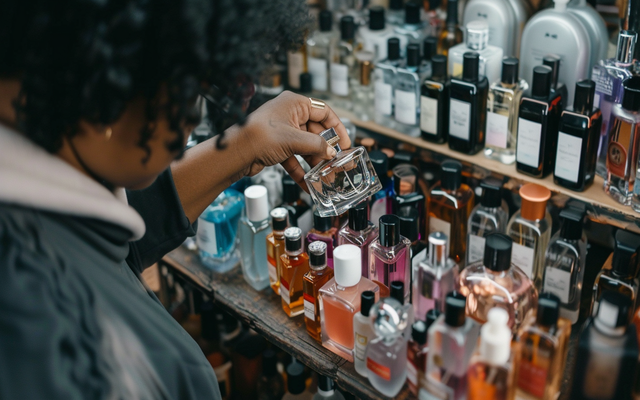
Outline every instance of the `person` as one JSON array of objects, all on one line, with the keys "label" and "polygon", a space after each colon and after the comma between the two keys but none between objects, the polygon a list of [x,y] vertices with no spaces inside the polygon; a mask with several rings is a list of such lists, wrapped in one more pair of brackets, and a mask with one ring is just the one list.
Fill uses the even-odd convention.
[{"label": "person", "polygon": [[[304,172],[294,155],[303,155],[311,165],[332,157],[334,152],[317,133],[335,126],[343,149],[350,145],[347,133],[334,112],[322,102],[287,92],[248,115],[243,114],[252,85],[280,48],[302,42],[309,14],[302,0],[58,0],[0,1],[0,310],[0,399],[220,399],[214,372],[199,348],[141,281],[140,273],[194,233],[197,216],[233,181],[279,163],[302,186]],[[208,99],[209,117],[218,122],[232,118],[238,121],[215,137],[184,152],[188,133],[198,124],[202,99]]]}]

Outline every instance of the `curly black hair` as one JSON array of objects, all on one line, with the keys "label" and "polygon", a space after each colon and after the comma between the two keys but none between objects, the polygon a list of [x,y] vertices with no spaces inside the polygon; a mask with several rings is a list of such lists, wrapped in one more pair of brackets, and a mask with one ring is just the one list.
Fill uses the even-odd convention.
[{"label": "curly black hair", "polygon": [[[34,142],[53,154],[60,149],[63,137],[73,137],[77,132],[80,120],[107,126],[119,117],[129,102],[138,97],[145,99],[147,123],[140,135],[139,145],[149,151],[147,144],[162,106],[167,113],[171,129],[179,135],[171,150],[182,146],[184,135],[181,126],[184,122],[197,123],[200,116],[194,101],[199,94],[205,93],[219,111],[213,117],[232,116],[241,122],[245,118],[241,103],[246,100],[247,84],[253,82],[268,65],[278,49],[300,45],[309,22],[306,0],[23,0],[17,1],[1,0],[0,5],[0,79],[20,79],[21,93],[14,103],[21,131]],[[157,99],[161,90],[166,90],[168,100],[167,104],[158,104]]]}]

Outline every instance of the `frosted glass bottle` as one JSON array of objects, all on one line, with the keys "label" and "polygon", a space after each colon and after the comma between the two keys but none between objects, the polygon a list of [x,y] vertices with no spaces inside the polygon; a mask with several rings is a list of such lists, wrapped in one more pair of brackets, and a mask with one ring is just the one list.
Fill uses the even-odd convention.
[{"label": "frosted glass bottle", "polygon": [[357,34],[363,45],[363,50],[371,52],[374,54],[373,62],[377,63],[387,58],[387,42],[389,38],[393,37],[393,26],[387,26],[385,19],[385,9],[380,6],[373,6],[369,8],[369,18],[368,25],[359,28]]},{"label": "frosted glass bottle", "polygon": [[489,27],[487,23],[483,21],[471,21],[466,26],[466,41],[449,49],[449,75],[452,77],[458,77],[462,76],[463,68],[463,57],[466,52],[475,51],[480,55],[479,72],[479,76],[485,76],[490,84],[499,80],[501,75],[503,52],[502,48],[494,46],[488,44],[489,34]]},{"label": "frosted glass bottle", "polygon": [[509,216],[508,207],[502,197],[502,182],[493,178],[487,178],[481,182],[480,186],[482,189],[481,201],[471,212],[467,225],[467,252],[466,265],[483,260],[485,243],[485,238],[488,234],[496,232],[501,233],[505,233]]},{"label": "frosted glass bottle", "polygon": [[420,56],[420,45],[412,43],[407,46],[407,57],[406,64],[402,67],[397,68],[395,80],[394,91],[395,106],[394,111],[396,123],[396,129],[410,136],[415,137],[420,136],[420,129],[419,125],[420,117],[420,94],[422,82],[431,74],[431,64],[423,61]]},{"label": "frosted glass bottle", "polygon": [[315,96],[322,98],[328,97],[329,89],[329,65],[331,61],[331,53],[338,39],[337,32],[332,29],[333,19],[331,11],[327,10],[322,10],[319,15],[319,29],[311,35],[307,41],[307,54],[308,70],[312,77],[312,86]]},{"label": "frosted glass bottle", "polygon": [[267,257],[266,239],[271,232],[271,228],[269,222],[269,207],[267,190],[264,186],[258,185],[254,185],[247,188],[244,192],[246,204],[246,214],[242,218],[240,222],[240,243],[241,263],[244,279],[256,290],[261,290],[269,286],[269,265]]},{"label": "frosted glass bottle", "polygon": [[396,71],[403,61],[400,56],[400,40],[394,37],[387,40],[387,58],[379,62],[375,65],[374,76],[374,107],[375,111],[374,116],[374,120],[379,124],[391,128],[395,128],[394,109],[394,99],[393,94],[395,82]]}]

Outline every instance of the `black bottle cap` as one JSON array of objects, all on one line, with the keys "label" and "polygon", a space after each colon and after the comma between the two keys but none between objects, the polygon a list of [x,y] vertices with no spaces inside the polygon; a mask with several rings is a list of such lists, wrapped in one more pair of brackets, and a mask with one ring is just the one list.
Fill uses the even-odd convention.
[{"label": "black bottle cap", "polygon": [[340,26],[341,32],[341,40],[349,40],[354,39],[355,35],[355,24],[353,16],[347,15],[341,18],[341,22]]},{"label": "black bottle cap", "polygon": [[462,166],[460,162],[453,160],[448,160],[443,162],[441,166],[441,184],[444,189],[449,190],[457,190],[461,185],[462,170]]},{"label": "black bottle cap", "polygon": [[374,6],[369,9],[369,30],[381,30],[385,28],[385,11],[383,7],[379,6]]},{"label": "black bottle cap", "polygon": [[407,66],[410,67],[417,67],[420,63],[420,48],[418,44],[414,43],[411,43],[407,45]]},{"label": "black bottle cap", "polygon": [[421,21],[420,16],[421,5],[415,2],[411,1],[406,3],[404,7],[405,9],[405,23],[412,25],[420,24]]},{"label": "black bottle cap", "polygon": [[400,242],[399,221],[398,217],[394,215],[382,215],[379,220],[379,240],[382,246],[387,247],[391,247],[396,245]]},{"label": "black bottle cap", "polygon": [[454,291],[447,294],[445,302],[445,323],[452,327],[459,327],[464,325],[466,317],[465,315],[466,303],[466,297],[460,293]]},{"label": "black bottle cap", "polygon": [[262,362],[263,370],[263,375],[269,377],[274,376],[277,372],[277,355],[275,351],[271,349],[267,349],[262,354],[263,358]]},{"label": "black bottle cap", "polygon": [[372,291],[363,291],[361,294],[361,312],[363,316],[368,317],[370,314],[370,310],[373,305],[374,305],[375,301],[375,293]]},{"label": "black bottle cap", "polygon": [[304,372],[304,368],[302,364],[298,362],[293,362],[286,368],[287,374],[287,384],[288,392],[292,394],[300,394],[304,392],[306,388],[305,381]]},{"label": "black bottle cap", "polygon": [[426,315],[425,319],[427,330],[428,330],[441,314],[441,313],[438,309],[434,308],[430,310],[426,313]]},{"label": "black bottle cap", "polygon": [[283,203],[287,204],[291,204],[297,202],[300,198],[300,191],[299,187],[295,181],[290,176],[285,174],[282,179],[283,193]]},{"label": "black bottle cap", "polygon": [[446,79],[447,75],[447,57],[443,55],[436,55],[432,57],[432,78],[439,78]]},{"label": "black bottle cap", "polygon": [[559,215],[563,222],[560,235],[563,238],[567,240],[578,240],[582,237],[583,229],[583,225],[584,213],[574,208],[570,207],[566,207],[561,211]]},{"label": "black bottle cap", "polygon": [[[629,310],[633,305],[631,299],[627,296],[617,292],[611,291],[605,291],[601,296],[596,320],[611,329],[613,329],[626,326],[629,322],[628,320]],[[612,308],[617,309],[617,314],[614,321],[612,317],[614,316]]]},{"label": "black bottle cap", "polygon": [[492,233],[486,236],[484,255],[483,263],[485,267],[493,271],[504,271],[509,269],[511,265],[512,240],[509,236],[499,233]]},{"label": "black bottle cap", "polygon": [[580,81],[576,83],[575,94],[573,107],[573,111],[584,115],[590,115],[593,108],[595,92],[596,85],[594,81],[589,79],[585,79]]},{"label": "black bottle cap", "polygon": [[272,210],[270,214],[272,223],[272,230],[282,232],[288,227],[288,211],[284,208],[277,208]]},{"label": "black bottle cap", "polygon": [[449,24],[458,24],[458,1],[456,0],[448,0],[447,5],[447,14],[446,23]]},{"label": "black bottle cap", "polygon": [[559,317],[560,305],[560,299],[553,294],[545,292],[540,295],[538,299],[538,306],[537,310],[536,319],[537,323],[547,327],[556,325]]},{"label": "black bottle cap", "polygon": [[302,93],[311,93],[312,89],[312,76],[309,72],[304,72],[300,74],[300,88],[299,92]]},{"label": "black bottle cap", "polygon": [[612,259],[612,271],[621,276],[628,276],[636,273],[637,262],[637,254],[640,247],[640,236],[624,230],[617,230],[615,237],[616,241]]},{"label": "black bottle cap", "polygon": [[405,237],[409,239],[413,243],[419,239],[419,213],[417,209],[413,206],[404,206],[399,209],[397,215],[400,221],[400,234]]},{"label": "black bottle cap", "polygon": [[325,32],[330,31],[332,30],[333,20],[332,12],[329,10],[322,10],[319,14],[319,27],[320,31]]},{"label": "black bottle cap", "polygon": [[560,63],[560,58],[553,55],[548,55],[543,58],[543,66],[547,66],[551,68],[552,72],[551,73],[550,86],[555,90],[558,86],[558,82]]},{"label": "black bottle cap", "polygon": [[507,84],[514,84],[518,81],[519,75],[519,62],[518,58],[514,57],[505,57],[502,62],[502,69],[501,82]]},{"label": "black bottle cap", "polygon": [[416,321],[412,326],[412,337],[413,341],[421,345],[426,344],[427,338],[427,332],[428,328],[424,321]]},{"label": "black bottle cap", "polygon": [[388,39],[387,44],[387,60],[392,61],[400,59],[400,42],[398,38],[394,37]]},{"label": "black bottle cap", "polygon": [[324,392],[328,392],[335,389],[334,388],[335,386],[333,381],[330,377],[323,375],[319,374],[318,377],[318,389],[324,391]]},{"label": "black bottle cap", "polygon": [[533,68],[532,95],[533,99],[542,99],[547,100],[550,94],[551,86],[550,87],[551,81],[552,71],[550,67],[546,66],[537,66]]},{"label": "black bottle cap", "polygon": [[[423,58],[428,61],[433,60],[433,57],[437,55],[437,38],[433,36],[429,36],[424,39],[423,44]],[[433,67],[432,65],[432,69],[433,71]]]},{"label": "black bottle cap", "polygon": [[475,52],[466,52],[463,56],[463,80],[469,82],[477,82],[479,78],[479,54]]},{"label": "black bottle cap", "polygon": [[348,225],[351,230],[356,231],[362,231],[367,228],[369,223],[368,218],[368,208],[366,202],[362,202],[349,209],[348,221]]},{"label": "black bottle cap", "polygon": [[623,83],[624,89],[622,104],[622,106],[625,110],[632,111],[640,111],[640,76],[635,76],[625,80]]},{"label": "black bottle cap", "polygon": [[320,241],[314,241],[309,244],[308,249],[309,262],[310,266],[318,268],[327,266],[327,243]]},{"label": "black bottle cap", "polygon": [[296,227],[291,227],[286,229],[284,233],[285,239],[285,250],[287,251],[294,252],[298,251],[302,249],[302,232],[300,228]]},{"label": "black bottle cap", "polygon": [[482,189],[481,203],[483,206],[493,208],[500,207],[502,203],[502,183],[500,180],[493,178],[487,178],[482,181],[480,185]]},{"label": "black bottle cap", "polygon": [[403,9],[404,5],[404,4],[403,0],[389,0],[389,9],[399,11]]},{"label": "black bottle cap", "polygon": [[319,214],[317,210],[315,210],[313,216],[313,221],[314,229],[321,232],[325,232],[332,228],[332,218],[330,217],[323,217]]},{"label": "black bottle cap", "polygon": [[395,299],[399,301],[400,303],[404,305],[404,297],[405,299],[404,292],[404,282],[400,281],[392,281],[390,285],[390,297]]},{"label": "black bottle cap", "polygon": [[383,183],[387,181],[388,177],[387,172],[388,174],[388,156],[383,152],[378,150],[374,150],[369,153],[369,157],[371,162],[378,177]]}]

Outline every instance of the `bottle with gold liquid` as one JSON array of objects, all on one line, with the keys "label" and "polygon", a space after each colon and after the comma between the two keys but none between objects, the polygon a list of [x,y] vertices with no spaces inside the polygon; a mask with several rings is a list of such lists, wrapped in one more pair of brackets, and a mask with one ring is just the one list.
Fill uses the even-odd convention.
[{"label": "bottle with gold liquid", "polygon": [[326,243],[322,241],[315,241],[309,244],[308,249],[309,262],[310,270],[303,276],[303,288],[305,323],[308,334],[320,343],[321,337],[320,309],[318,299],[319,291],[334,275],[333,270],[327,266],[327,251],[328,247]]},{"label": "bottle with gold liquid", "polygon": [[463,32],[459,25],[458,18],[458,0],[448,0],[447,5],[447,18],[438,41],[438,53],[447,56],[449,48],[450,48],[462,42],[464,37]]},{"label": "bottle with gold liquid", "polygon": [[304,310],[303,285],[303,277],[309,270],[309,258],[303,249],[301,228],[296,227],[290,227],[285,230],[285,252],[281,257],[282,263],[280,281],[280,293],[282,301],[282,305],[285,312],[289,317],[293,317],[302,314]]},{"label": "bottle with gold liquid", "polygon": [[270,213],[272,224],[272,233],[269,234],[266,239],[267,253],[267,258],[269,265],[269,279],[272,290],[278,295],[280,295],[281,256],[284,252],[284,232],[288,225],[288,212],[285,208],[279,207],[274,209]]}]

